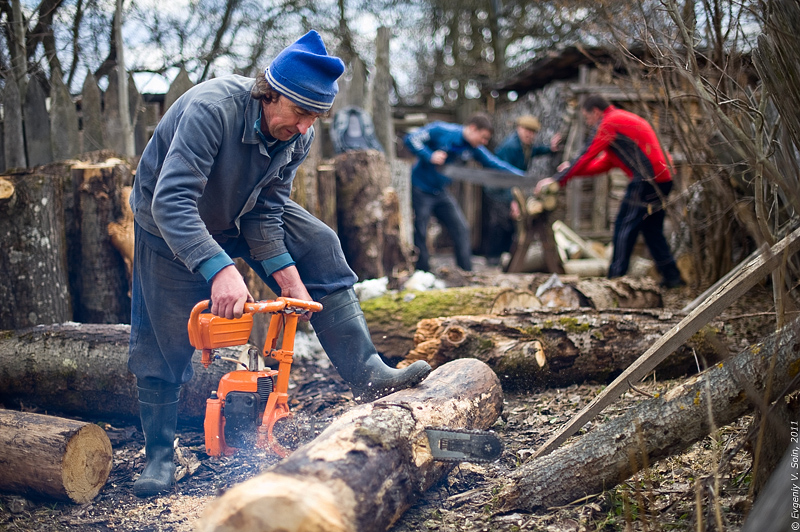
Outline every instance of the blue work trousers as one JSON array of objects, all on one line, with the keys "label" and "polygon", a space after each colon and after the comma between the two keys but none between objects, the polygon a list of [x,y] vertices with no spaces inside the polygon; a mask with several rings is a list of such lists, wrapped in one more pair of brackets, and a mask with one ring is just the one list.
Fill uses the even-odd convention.
[{"label": "blue work trousers", "polygon": [[665,212],[662,206],[662,198],[666,198],[673,186],[673,182],[655,183],[659,190],[658,193],[652,183],[641,181],[632,181],[628,185],[615,222],[613,241],[613,255],[608,274],[609,278],[619,277],[627,273],[635,244],[639,234],[641,233],[658,270],[666,280],[675,280],[681,278],[669,246],[663,234],[663,226],[665,218]]},{"label": "blue work trousers", "polygon": [[[191,358],[194,352],[188,337],[188,320],[192,309],[199,301],[210,298],[211,284],[199,273],[192,274],[183,263],[176,258],[164,240],[147,232],[136,224],[135,232],[135,247],[132,292],[132,315],[128,367],[137,378],[155,378],[175,384],[187,383],[193,376]],[[296,263],[300,276],[313,299],[317,300],[335,291],[350,287],[357,281],[357,277],[347,264],[338,237],[334,231],[291,200],[285,206],[283,218],[286,246]],[[280,289],[271,276],[267,274],[259,262],[252,259],[245,239],[240,237],[221,242],[222,247],[232,258],[242,257],[276,294],[280,295]]]},{"label": "blue work trousers", "polygon": [[418,257],[415,269],[429,271],[430,267],[430,256],[427,244],[427,230],[431,215],[435,216],[449,234],[453,242],[456,262],[459,267],[467,272],[472,270],[470,233],[466,219],[455,199],[447,190],[443,190],[436,194],[425,192],[416,187],[412,187],[412,205],[414,213],[414,243],[418,250]]}]

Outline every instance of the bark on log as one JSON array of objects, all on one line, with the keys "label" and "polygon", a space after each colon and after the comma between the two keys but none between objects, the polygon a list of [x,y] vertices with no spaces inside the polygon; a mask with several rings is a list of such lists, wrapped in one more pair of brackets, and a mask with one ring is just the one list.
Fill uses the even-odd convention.
[{"label": "bark on log", "polygon": [[104,430],[94,424],[50,416],[4,410],[0,410],[0,490],[30,496],[46,497],[81,504],[91,501],[106,483],[113,464],[111,443]]},{"label": "bark on log", "polygon": [[360,280],[380,278],[386,275],[383,260],[385,215],[382,203],[383,190],[390,185],[389,167],[382,152],[376,150],[347,151],[335,157],[338,231],[344,253],[348,263],[358,276]]},{"label": "bark on log", "polygon": [[[416,360],[427,360],[434,368],[457,358],[476,358],[488,364],[500,377],[506,389],[528,389],[534,386],[564,386],[585,382],[607,383],[618,375],[678,322],[679,318],[668,312],[625,310],[610,310],[588,313],[584,310],[542,310],[503,316],[459,316],[421,320],[414,341],[416,346],[397,367],[404,367]],[[674,377],[697,371],[693,352],[711,363],[728,355],[727,347],[718,339],[712,326],[697,334],[658,367],[657,374],[661,377]]]},{"label": "bark on log", "polygon": [[558,449],[547,455],[524,464],[512,473],[509,483],[500,494],[498,507],[501,512],[517,510],[531,511],[566,504],[610,488],[630,477],[646,463],[650,464],[684,450],[707,435],[713,426],[723,427],[751,410],[751,397],[757,400],[763,399],[772,358],[776,357],[772,378],[770,403],[788,386],[797,373],[800,360],[800,319],[794,322],[766,339],[685,382],[661,396],[643,402],[580,438],[572,444]]},{"label": "bark on log", "polygon": [[3,179],[8,197],[0,200],[0,231],[4,243],[0,248],[0,312],[0,329],[20,329],[42,323],[55,323],[73,320],[67,272],[67,248],[64,239],[65,230],[63,197],[60,182],[50,176],[37,173],[7,176]]},{"label": "bark on log", "polygon": [[352,409],[335,421],[318,437],[263,474],[233,488],[208,506],[197,527],[198,531],[354,532],[387,530],[420,495],[443,476],[453,466],[433,461],[424,428],[431,426],[477,429],[488,429],[500,415],[503,399],[499,380],[486,365],[476,360],[458,360],[435,371],[418,387],[397,392],[375,402]]},{"label": "bark on log", "polygon": [[[134,376],[127,370],[128,344],[131,326],[70,323],[36,327],[24,330],[0,332],[0,402],[8,407],[38,408],[50,413],[79,416],[83,418],[134,422],[138,421],[138,405]],[[195,377],[183,387],[179,409],[179,421],[201,427],[205,411],[206,400],[217,387],[220,377],[234,368],[234,364],[224,361],[217,361],[206,370],[200,363],[200,353],[196,352],[193,358]],[[219,355],[238,358],[239,348],[231,348],[218,350]]]}]

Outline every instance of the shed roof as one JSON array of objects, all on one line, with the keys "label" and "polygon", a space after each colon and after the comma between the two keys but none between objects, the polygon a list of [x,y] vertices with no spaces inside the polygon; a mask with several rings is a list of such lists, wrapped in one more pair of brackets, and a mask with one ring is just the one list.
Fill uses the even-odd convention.
[{"label": "shed roof", "polygon": [[576,78],[581,65],[599,63],[607,63],[615,60],[606,48],[592,46],[572,45],[559,50],[547,52],[546,54],[527,63],[510,72],[506,77],[495,85],[494,89],[500,91],[515,91],[521,94],[543,87],[553,81]]}]

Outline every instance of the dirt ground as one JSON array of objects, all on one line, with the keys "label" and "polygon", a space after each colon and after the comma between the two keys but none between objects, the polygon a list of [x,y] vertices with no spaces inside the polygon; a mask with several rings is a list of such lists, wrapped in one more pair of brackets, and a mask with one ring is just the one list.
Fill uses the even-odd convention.
[{"label": "dirt ground", "polygon": [[[720,509],[725,531],[738,531],[751,501],[749,496],[751,458],[742,444],[750,419],[745,417],[690,447],[686,452],[651,465],[650,469],[607,491],[563,507],[534,514],[514,513],[500,516],[493,511],[493,502],[508,475],[555,431],[602,389],[602,384],[583,384],[563,388],[505,392],[504,413],[493,428],[504,442],[504,454],[496,462],[478,465],[465,463],[456,466],[395,524],[390,532],[443,531],[505,531],[538,530],[552,532],[608,530],[696,530],[699,515],[707,524]],[[206,456],[202,431],[185,428],[178,429],[180,470],[186,472],[170,493],[142,501],[131,494],[132,483],[144,466],[142,433],[134,426],[104,425],[114,449],[114,466],[107,483],[94,500],[82,506],[0,494],[0,531],[157,531],[180,532],[192,530],[203,509],[214,497],[276,463],[278,458],[260,453],[239,454],[229,458],[215,459]],[[314,420],[319,428],[355,404],[347,388],[334,371],[301,359],[295,362],[292,372],[291,406],[297,417]],[[766,287],[757,287],[723,315],[732,349],[738,350],[769,333],[772,322],[770,292]],[[678,381],[659,381],[657,375],[636,387],[641,393],[629,392],[592,423],[596,426],[656,392],[664,392]],[[706,496],[696,501],[694,485],[716,469],[720,455],[741,447],[720,469],[720,496],[712,502]],[[664,293],[664,308],[679,309],[696,295],[689,286]],[[475,282],[488,282],[485,269]]]}]

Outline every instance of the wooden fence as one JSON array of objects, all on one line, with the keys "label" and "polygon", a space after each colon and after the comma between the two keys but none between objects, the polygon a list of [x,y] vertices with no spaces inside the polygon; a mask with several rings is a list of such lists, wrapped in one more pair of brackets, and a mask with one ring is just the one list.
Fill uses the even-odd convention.
[{"label": "wooden fence", "polygon": [[[19,93],[19,87],[13,83],[7,83],[2,95],[4,117],[0,131],[0,172],[18,168],[30,168],[73,158],[83,153],[106,150],[121,154],[126,153],[124,133],[121,126],[117,70],[109,74],[107,88],[103,92],[91,72],[85,78],[80,95],[74,98],[59,78],[51,78],[49,91],[45,90],[41,81],[33,76],[27,83],[24,95]],[[135,155],[141,154],[157,122],[172,102],[193,85],[185,70],[181,70],[163,98],[149,98],[138,91],[132,76],[128,74],[130,123],[133,127]]]}]

